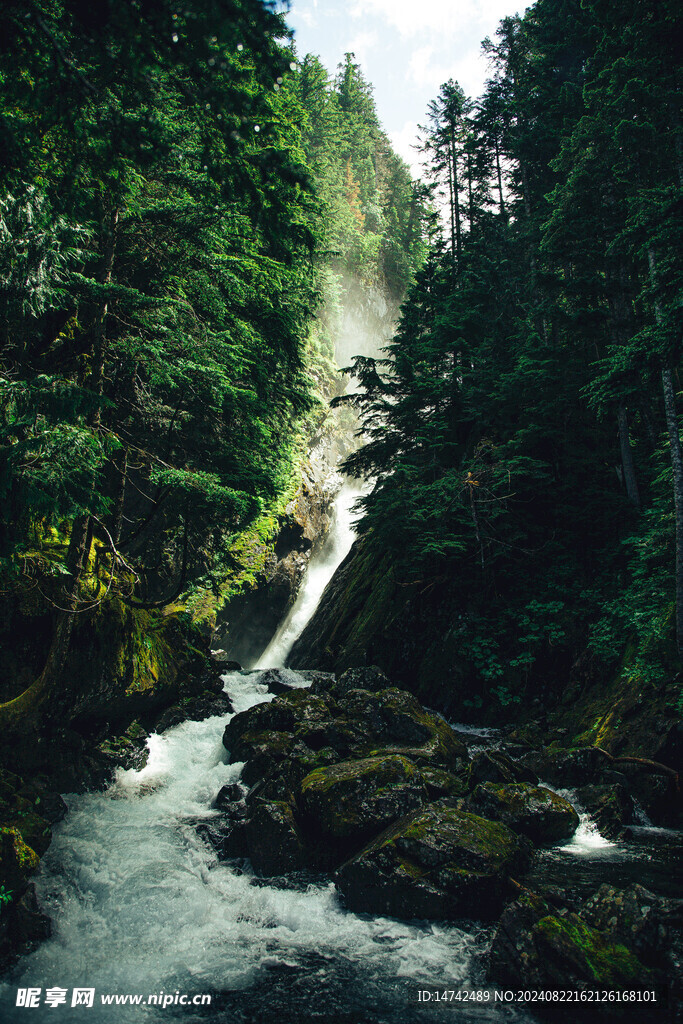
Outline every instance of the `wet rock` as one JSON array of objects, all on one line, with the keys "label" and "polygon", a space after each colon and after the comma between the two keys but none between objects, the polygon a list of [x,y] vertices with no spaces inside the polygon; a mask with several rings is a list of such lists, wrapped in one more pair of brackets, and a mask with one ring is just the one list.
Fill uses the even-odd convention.
[{"label": "wet rock", "polygon": [[463,797],[467,788],[464,776],[455,774],[433,765],[423,763],[420,767],[420,773],[427,790],[429,800],[436,800],[443,797]]},{"label": "wet rock", "polygon": [[31,883],[12,908],[13,914],[12,930],[16,941],[24,954],[36,948],[38,944],[48,938],[51,933],[51,922],[49,917],[41,912],[37,899],[34,885]]},{"label": "wet rock", "polygon": [[168,708],[160,715],[155,724],[155,732],[162,733],[172,727],[187,721],[202,721],[210,717],[230,714],[233,710],[232,704],[228,695],[224,692],[216,693],[208,690],[196,696],[189,698]]},{"label": "wet rock", "polygon": [[429,762],[445,767],[454,767],[465,763],[468,758],[466,746],[458,740],[450,726],[442,719],[425,711],[415,697],[406,691],[393,688],[374,693],[361,690],[353,690],[339,700],[339,704],[347,718],[362,725],[366,737],[373,742],[365,744],[366,752],[372,746],[401,753],[418,763]]},{"label": "wet rock", "polygon": [[536,843],[553,843],[568,839],[574,834],[579,823],[579,815],[567,800],[546,788],[523,783],[498,784],[491,782],[478,784],[466,801],[466,809],[483,817],[502,822],[510,828],[526,836]]},{"label": "wet rock", "polygon": [[223,786],[219,791],[214,800],[213,806],[218,809],[228,811],[234,804],[243,802],[246,795],[246,791],[244,787],[238,783],[230,783]]},{"label": "wet rock", "polygon": [[578,803],[591,817],[601,834],[611,839],[615,839],[626,825],[633,823],[634,819],[634,806],[632,798],[622,784],[613,784],[592,785],[581,787],[576,790],[576,798]]},{"label": "wet rock", "polygon": [[144,767],[147,762],[149,754],[147,743],[148,734],[139,722],[133,722],[123,735],[108,738],[98,745],[97,752],[103,763],[112,771],[118,767],[139,770]]},{"label": "wet rock", "polygon": [[349,668],[340,675],[334,686],[335,695],[341,696],[352,690],[360,689],[372,692],[376,692],[390,688],[392,684],[384,672],[376,666]]},{"label": "wet rock", "polygon": [[598,783],[600,773],[606,766],[605,756],[596,747],[581,747],[572,749],[560,748],[547,748],[524,755],[519,762],[536,773],[538,778],[556,787],[571,788]]},{"label": "wet rock", "polygon": [[634,950],[643,963],[653,967],[662,967],[662,957],[666,959],[671,955],[674,936],[680,943],[683,926],[683,900],[667,899],[656,895],[636,883],[624,891],[604,883],[597,892],[586,901],[580,912],[583,919],[606,935],[610,941],[627,945]]},{"label": "wet rock", "polygon": [[508,885],[508,876],[525,870],[531,861],[531,845],[504,826],[456,809],[444,802],[439,802],[412,813],[391,826],[339,869],[336,883],[348,907],[354,911],[388,915],[403,918],[421,918],[438,919],[466,916],[488,918],[498,912]]},{"label": "wet rock", "polygon": [[260,676],[259,682],[265,685],[270,693],[278,695],[289,692],[294,689],[301,688],[291,670],[269,669]]},{"label": "wet rock", "polygon": [[[246,733],[257,733],[265,731],[285,732],[293,734],[297,727],[329,721],[335,717],[335,705],[330,697],[323,698],[304,689],[298,689],[277,697],[271,701],[257,705],[233,717],[224,732],[223,743],[231,754],[238,739]],[[243,760],[235,756],[232,760]]]},{"label": "wet rock", "polygon": [[474,789],[480,783],[490,782],[502,784],[509,783],[530,783],[534,785],[538,783],[538,777],[533,770],[520,762],[513,761],[509,756],[498,750],[484,750],[475,755],[470,766],[469,779],[470,788]]},{"label": "wet rock", "polygon": [[301,784],[300,806],[302,811],[322,835],[338,838],[358,838],[357,848],[368,835],[376,834],[398,818],[421,806],[427,800],[427,792],[419,772],[410,761],[397,755],[384,756],[342,762],[326,768],[320,768],[304,778]]},{"label": "wet rock", "polygon": [[258,732],[246,732],[238,738],[230,752],[231,763],[242,761],[246,762],[241,776],[246,785],[251,786],[259,780],[272,774],[286,760],[294,741],[291,733],[272,730]]},{"label": "wet rock", "polygon": [[[592,989],[636,989],[652,987],[652,975],[630,949],[611,940],[574,913],[564,912],[554,913],[544,901],[528,891],[505,909],[493,938],[490,955],[490,972],[496,983],[517,988],[552,991]],[[590,1009],[601,1016],[623,1019],[629,1012],[631,1003],[595,1003]],[[563,1009],[567,1012],[561,1019],[576,1020],[576,1004],[569,1004],[565,1007],[556,1002],[534,1004],[534,1010],[556,1018]],[[642,1013],[642,1004],[637,1007],[637,1013]]]},{"label": "wet rock", "polygon": [[0,828],[0,882],[6,893],[12,893],[16,896],[25,890],[27,881],[37,869],[39,864],[39,856],[24,840],[18,827],[3,825]]},{"label": "wet rock", "polygon": [[304,848],[291,805],[285,801],[259,801],[251,816],[247,821],[244,829],[248,854],[255,872],[261,876],[280,875],[303,869],[306,865],[306,857]]},{"label": "wet rock", "polygon": [[248,857],[248,852],[244,821],[230,820],[225,816],[221,817],[216,816],[194,824],[198,835],[213,848],[220,860],[243,858]]}]

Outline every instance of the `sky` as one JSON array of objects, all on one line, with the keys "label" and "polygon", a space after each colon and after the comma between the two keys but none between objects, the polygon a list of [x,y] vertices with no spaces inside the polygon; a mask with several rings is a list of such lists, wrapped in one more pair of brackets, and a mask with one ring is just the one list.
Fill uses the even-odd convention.
[{"label": "sky", "polygon": [[487,35],[494,38],[499,21],[505,16],[523,12],[525,5],[517,0],[293,0],[287,20],[294,30],[299,57],[311,52],[318,55],[329,71],[334,73],[345,52],[354,52],[366,78],[372,84],[380,121],[395,149],[411,166],[417,176],[420,160],[412,147],[417,137],[418,125],[425,122],[427,106],[438,94],[441,84],[452,78],[458,81],[468,96],[479,96],[487,73],[487,60],[481,53],[481,42]]}]

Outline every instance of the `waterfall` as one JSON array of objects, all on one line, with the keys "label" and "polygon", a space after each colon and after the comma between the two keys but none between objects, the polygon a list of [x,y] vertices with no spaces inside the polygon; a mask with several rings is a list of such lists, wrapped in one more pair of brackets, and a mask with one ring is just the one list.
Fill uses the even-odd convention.
[{"label": "waterfall", "polygon": [[260,668],[282,667],[295,642],[315,612],[324,590],[339,565],[348,553],[355,538],[354,527],[355,518],[352,507],[365,488],[361,483],[349,480],[341,488],[335,498],[329,531],[319,550],[312,555],[296,599],[265,650],[259,658],[255,667]]}]

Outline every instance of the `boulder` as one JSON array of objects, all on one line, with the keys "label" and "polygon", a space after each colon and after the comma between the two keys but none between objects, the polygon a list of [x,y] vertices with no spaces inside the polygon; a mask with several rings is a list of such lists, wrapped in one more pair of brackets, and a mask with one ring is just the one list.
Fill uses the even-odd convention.
[{"label": "boulder", "polygon": [[166,709],[159,717],[155,724],[155,731],[160,734],[172,727],[180,724],[185,721],[202,721],[210,717],[230,714],[233,710],[232,704],[228,695],[224,692],[215,693],[209,689],[196,696],[191,697]]},{"label": "boulder", "polygon": [[538,777],[535,773],[520,762],[516,762],[501,751],[493,750],[484,750],[476,754],[472,760],[469,775],[469,785],[472,790],[480,783],[489,782],[502,784],[523,782],[530,783],[534,785],[538,783]]},{"label": "boulder", "polygon": [[467,810],[492,820],[499,821],[537,843],[553,843],[568,839],[574,834],[579,823],[579,815],[567,800],[544,787],[533,786],[527,783],[496,784],[490,781],[477,785],[466,801]]},{"label": "boulder", "polygon": [[337,885],[348,907],[354,911],[408,918],[441,919],[463,917],[489,918],[498,912],[508,886],[508,876],[526,870],[531,860],[531,844],[502,825],[456,809],[445,802],[437,802],[412,813],[391,826],[339,869]]},{"label": "boulder", "polygon": [[349,668],[340,675],[334,687],[335,695],[341,696],[352,690],[360,689],[372,692],[376,692],[390,688],[392,684],[384,672],[377,666]]},{"label": "boulder", "polygon": [[672,947],[676,944],[680,948],[683,925],[683,900],[668,899],[655,895],[636,882],[624,891],[605,883],[585,903],[580,912],[583,919],[606,935],[610,941],[629,945],[643,962],[652,967],[660,967],[673,951]]},{"label": "boulder", "polygon": [[611,839],[616,838],[625,826],[634,822],[634,806],[633,799],[622,784],[618,783],[582,786],[576,790],[576,798],[581,807],[591,816],[601,834]]},{"label": "boulder", "polygon": [[588,746],[569,749],[565,748],[546,748],[528,753],[521,758],[519,763],[536,773],[537,777],[551,785],[563,788],[570,788],[587,785],[599,782],[599,774],[606,766],[606,758],[597,748]]},{"label": "boulder", "polygon": [[280,875],[290,872],[300,870],[306,866],[305,850],[294,817],[291,805],[285,801],[258,801],[244,828],[246,843],[248,854],[255,872],[262,877]]},{"label": "boulder", "polygon": [[244,733],[236,741],[230,752],[231,763],[246,761],[242,774],[242,779],[247,786],[251,786],[260,779],[266,777],[278,769],[279,765],[286,760],[287,756],[293,745],[293,736],[287,732],[272,730]]},{"label": "boulder", "polygon": [[[504,986],[540,991],[638,989],[652,987],[652,974],[624,944],[615,943],[576,914],[567,912],[554,913],[545,902],[527,890],[520,898],[505,909],[494,935],[490,955],[490,970],[493,980]],[[632,1008],[635,1016],[627,1019],[642,1019],[643,1004],[600,1002],[591,1006],[591,1012],[597,1016],[624,1019]],[[534,1003],[535,1011],[558,1019],[558,1011],[566,1011],[562,1019],[577,1020],[576,1004],[569,1002],[566,1006],[551,1001]]]},{"label": "boulder", "polygon": [[348,719],[362,724],[367,738],[365,745],[367,753],[372,753],[371,747],[399,752],[419,763],[429,762],[445,767],[454,767],[468,760],[467,749],[444,720],[425,711],[415,697],[406,691],[391,688],[374,693],[362,690],[354,690],[339,699],[340,707]]},{"label": "boulder", "polygon": [[318,769],[305,777],[301,784],[300,808],[314,828],[324,836],[339,838],[358,838],[356,849],[365,838],[382,830],[391,822],[420,807],[427,800],[427,792],[419,772],[411,762],[397,754],[336,763],[329,767]]},{"label": "boulder", "polygon": [[24,840],[18,828],[2,825],[0,829],[0,885],[4,886],[4,891],[16,895],[24,891],[27,881],[39,866],[39,856]]},{"label": "boulder", "polygon": [[[285,732],[293,734],[298,727],[326,722],[334,718],[336,708],[332,698],[312,694],[306,689],[296,689],[275,698],[269,702],[259,704],[234,716],[226,727],[223,738],[224,745],[232,755],[235,744],[240,737],[246,733],[257,733],[266,731]],[[242,757],[230,757],[234,762]]]}]

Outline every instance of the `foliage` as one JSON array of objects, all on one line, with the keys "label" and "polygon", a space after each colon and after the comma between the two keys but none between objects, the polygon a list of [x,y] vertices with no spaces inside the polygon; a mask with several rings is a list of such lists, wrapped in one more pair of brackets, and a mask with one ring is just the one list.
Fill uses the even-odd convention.
[{"label": "foliage", "polygon": [[548,673],[563,679],[586,642],[610,672],[632,643],[634,672],[663,680],[681,668],[672,648],[673,606],[683,598],[683,564],[673,548],[683,505],[675,489],[678,424],[662,390],[662,375],[676,370],[680,356],[680,162],[679,71],[667,33],[675,15],[667,3],[644,19],[639,4],[626,4],[614,20],[606,3],[538,0],[522,18],[504,18],[495,41],[484,42],[492,73],[482,98],[472,103],[451,80],[430,106],[422,144],[433,194],[444,210],[443,226],[403,308],[400,326],[384,360],[357,359],[354,367],[365,391],[349,399],[360,412],[368,444],[347,460],[348,471],[375,479],[374,490],[363,499],[362,531],[377,563],[389,556],[402,586],[413,589],[416,604],[434,609],[432,630],[458,634],[458,658],[471,666],[469,702],[511,704],[524,695],[549,693]]}]

